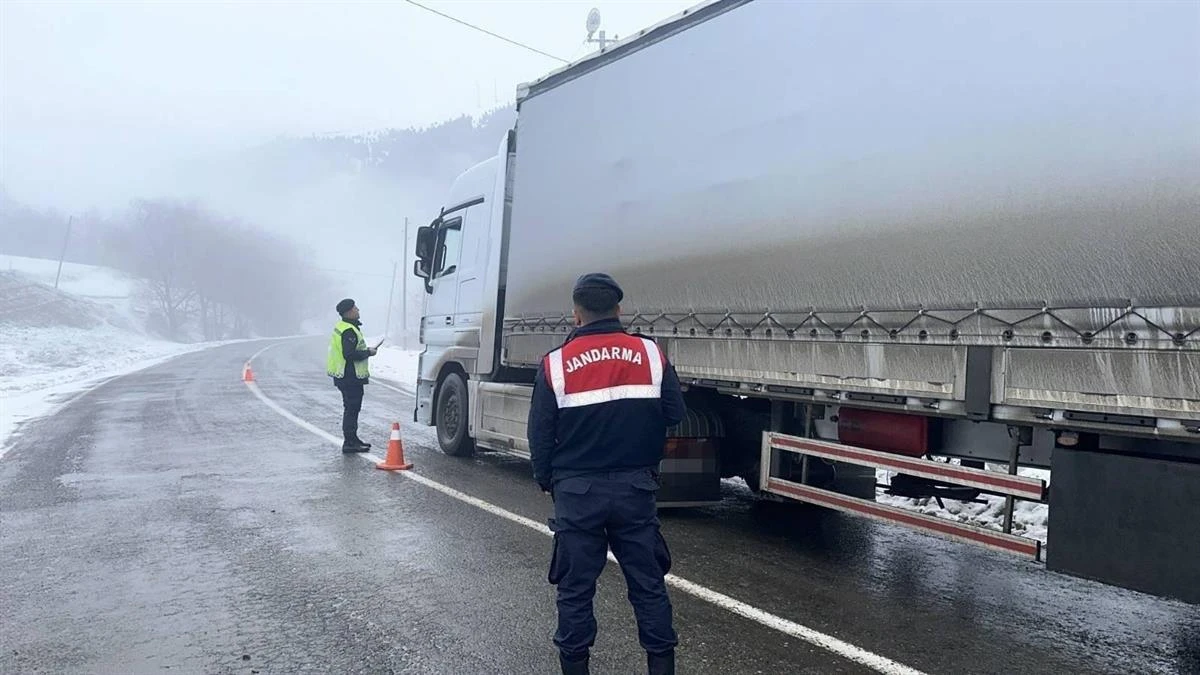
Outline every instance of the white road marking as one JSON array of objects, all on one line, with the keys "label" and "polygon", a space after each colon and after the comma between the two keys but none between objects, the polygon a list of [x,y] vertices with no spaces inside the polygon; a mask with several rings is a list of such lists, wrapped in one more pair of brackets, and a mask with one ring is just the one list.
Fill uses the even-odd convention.
[{"label": "white road marking", "polygon": [[250,364],[260,356],[267,351],[277,346],[282,343],[276,342],[268,345],[261,349],[255,353],[246,361],[246,365]]},{"label": "white road marking", "polygon": [[[824,633],[773,614],[673,574],[668,574],[665,582],[673,588],[767,627],[806,642],[886,675],[924,675],[921,671]],[[480,509],[548,536],[552,536],[552,531],[543,524],[410,471],[392,472]],[[245,382],[250,391],[272,410],[306,430],[338,447],[343,443],[340,439],[293,414],[265,395],[255,382]],[[368,453],[360,453],[361,458],[375,464],[383,462],[384,458]],[[274,345],[270,345],[252,356],[248,363]],[[608,558],[616,563],[616,557],[609,552]]]}]

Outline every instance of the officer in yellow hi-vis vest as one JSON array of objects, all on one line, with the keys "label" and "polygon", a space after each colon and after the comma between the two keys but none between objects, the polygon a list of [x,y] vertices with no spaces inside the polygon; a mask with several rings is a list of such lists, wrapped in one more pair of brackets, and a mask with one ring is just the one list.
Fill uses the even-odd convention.
[{"label": "officer in yellow hi-vis vest", "polygon": [[328,350],[327,372],[334,380],[335,385],[342,393],[344,408],[342,425],[344,441],[342,448],[343,453],[369,452],[370,445],[357,437],[358,419],[364,395],[364,385],[368,383],[369,377],[368,359],[377,353],[377,349],[368,347],[361,329],[360,311],[352,299],[347,298],[337,304],[336,309],[341,318],[335,326]]}]

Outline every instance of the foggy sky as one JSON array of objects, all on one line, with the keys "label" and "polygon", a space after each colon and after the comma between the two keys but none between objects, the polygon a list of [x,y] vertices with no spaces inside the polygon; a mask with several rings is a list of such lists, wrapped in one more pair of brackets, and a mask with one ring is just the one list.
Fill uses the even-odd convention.
[{"label": "foggy sky", "polygon": [[[0,3],[0,181],[14,199],[67,210],[117,207],[140,195],[160,171],[183,159],[222,153],[282,135],[346,133],[424,125],[510,103],[517,84],[537,78],[562,64],[452,23],[403,2],[24,2],[5,0]],[[427,1],[430,6],[569,60],[586,55],[584,22],[589,8],[599,4],[608,34],[630,34],[693,5],[695,0],[659,0],[651,2]]]}]

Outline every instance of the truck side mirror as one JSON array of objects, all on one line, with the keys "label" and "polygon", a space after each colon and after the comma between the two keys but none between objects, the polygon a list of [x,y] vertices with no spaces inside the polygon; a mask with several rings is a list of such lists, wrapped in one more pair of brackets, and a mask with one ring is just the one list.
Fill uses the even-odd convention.
[{"label": "truck side mirror", "polygon": [[426,261],[427,268],[433,257],[435,241],[436,241],[436,220],[433,225],[418,228],[415,251],[416,257],[420,260]]},{"label": "truck side mirror", "polygon": [[434,250],[437,237],[437,227],[441,219],[435,219],[431,225],[418,228],[415,250],[416,260],[414,261],[413,274],[417,277],[423,279],[426,293],[432,293],[431,282]]}]

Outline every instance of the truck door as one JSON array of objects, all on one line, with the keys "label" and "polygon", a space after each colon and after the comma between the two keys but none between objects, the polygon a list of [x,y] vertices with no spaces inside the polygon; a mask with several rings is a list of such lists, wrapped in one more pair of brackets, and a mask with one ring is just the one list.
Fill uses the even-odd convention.
[{"label": "truck door", "polygon": [[482,279],[482,272],[486,265],[487,241],[489,217],[488,204],[478,203],[467,207],[463,213],[460,233],[461,249],[456,277],[458,284],[457,299],[453,323],[457,333],[455,345],[476,350],[479,345],[479,334],[481,315],[484,303]]},{"label": "truck door", "polygon": [[459,286],[459,264],[463,242],[462,229],[463,217],[457,216],[442,222],[438,228],[434,248],[434,255],[429,282],[430,293],[426,304],[425,329],[425,342],[431,345],[449,345],[454,343],[454,324]]}]

